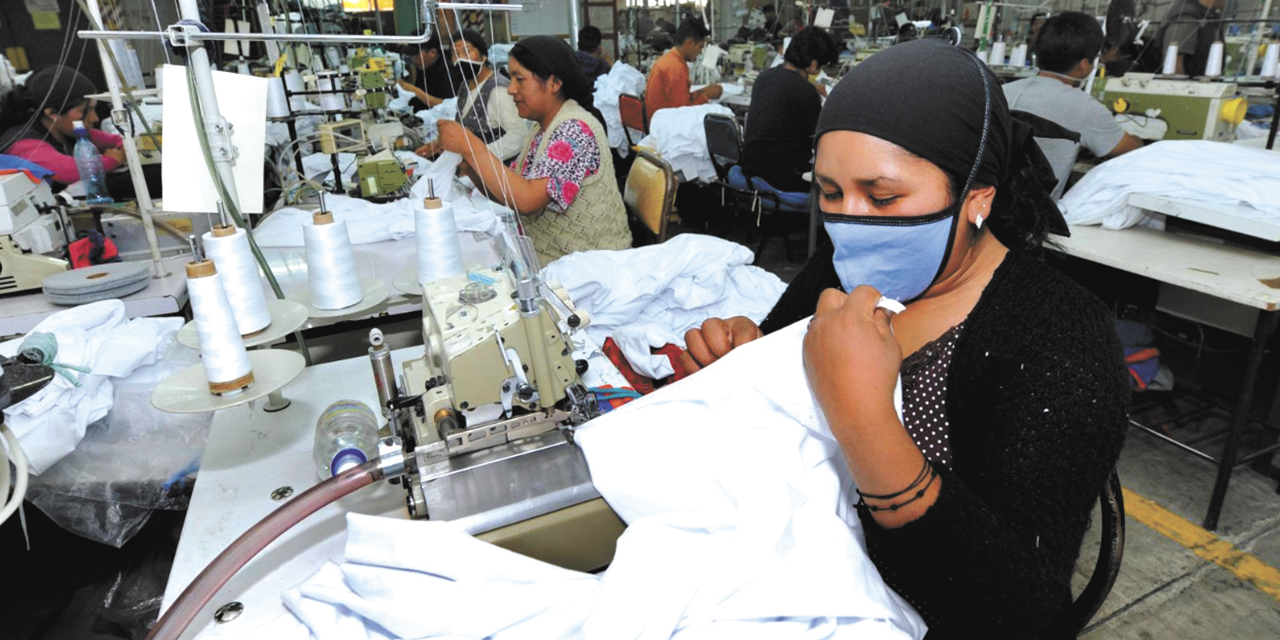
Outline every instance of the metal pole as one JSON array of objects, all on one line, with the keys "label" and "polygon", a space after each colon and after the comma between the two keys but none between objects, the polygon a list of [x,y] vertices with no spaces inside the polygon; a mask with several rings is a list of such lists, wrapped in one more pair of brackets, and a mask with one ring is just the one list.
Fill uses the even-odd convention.
[{"label": "metal pole", "polygon": [[579,0],[569,0],[570,36],[571,44],[575,52],[578,48],[579,39],[578,34],[580,27],[580,7]]},{"label": "metal pole", "polygon": [[[208,132],[216,171],[226,190],[227,196],[233,199],[235,211],[243,211],[238,200],[238,194],[232,164],[232,153],[228,124],[221,115],[213,82],[212,73],[207,51],[204,46],[188,48],[188,59],[195,82],[195,88]],[[196,0],[178,0],[181,19],[199,21],[200,18]]]},{"label": "metal pole", "polygon": [[[157,234],[152,216],[153,205],[145,180],[135,140],[132,135],[124,135],[123,140],[127,164],[134,187],[137,203],[154,268],[154,278],[159,279],[168,276],[159,248]],[[111,55],[103,40],[98,40],[96,44],[111,97],[113,121],[123,130],[127,126],[131,127],[132,120],[130,114],[124,108],[121,96],[120,81],[113,64]],[[98,0],[88,0],[86,4],[94,26],[101,27],[102,23],[100,9]]]},{"label": "metal pole", "polygon": [[[1242,75],[1248,76],[1252,75],[1254,67],[1257,61],[1257,52],[1261,42],[1263,31],[1269,31],[1266,24],[1256,24],[1249,41],[1247,59],[1247,64]],[[1262,11],[1259,17],[1265,20],[1269,17],[1272,5],[1272,0],[1264,0]]]}]

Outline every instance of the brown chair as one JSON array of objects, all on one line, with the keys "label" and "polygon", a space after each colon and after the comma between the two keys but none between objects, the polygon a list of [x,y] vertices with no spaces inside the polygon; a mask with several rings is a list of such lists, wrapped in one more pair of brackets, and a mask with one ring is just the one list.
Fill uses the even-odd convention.
[{"label": "brown chair", "polygon": [[674,204],[677,182],[673,171],[668,163],[656,155],[644,150],[636,150],[636,157],[626,180],[623,197],[633,235],[633,246],[662,243],[667,239],[669,218]]},{"label": "brown chair", "polygon": [[649,132],[645,115],[646,107],[642,97],[632,94],[623,93],[619,97],[619,109],[620,117],[629,146],[634,146],[636,141],[632,141],[631,130],[638,130],[647,136]]}]

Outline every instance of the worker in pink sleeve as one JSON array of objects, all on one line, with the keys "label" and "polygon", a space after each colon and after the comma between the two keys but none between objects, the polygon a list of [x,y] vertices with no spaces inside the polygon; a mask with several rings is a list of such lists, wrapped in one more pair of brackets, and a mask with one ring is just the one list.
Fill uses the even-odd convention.
[{"label": "worker in pink sleeve", "polygon": [[54,172],[53,181],[64,185],[80,181],[73,153],[75,142],[74,121],[82,121],[89,130],[90,138],[100,151],[105,171],[109,172],[123,164],[125,159],[121,137],[95,129],[98,119],[95,109],[96,101],[87,97],[98,92],[92,82],[74,69],[52,66],[35,70],[23,85],[18,85],[0,100],[0,151],[26,159]]}]

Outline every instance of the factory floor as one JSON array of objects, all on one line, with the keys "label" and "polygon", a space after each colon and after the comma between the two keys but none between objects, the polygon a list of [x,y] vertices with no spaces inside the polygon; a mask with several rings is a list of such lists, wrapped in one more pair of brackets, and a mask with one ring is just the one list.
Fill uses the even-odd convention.
[{"label": "factory floor", "polygon": [[[1235,471],[1217,532],[1201,530],[1217,467],[1185,453],[1137,429],[1130,428],[1117,470],[1126,490],[1126,545],[1119,577],[1106,602],[1082,637],[1092,640],[1174,638],[1188,640],[1221,640],[1225,638],[1280,638],[1280,500],[1276,480],[1246,464]],[[16,516],[0,528],[4,574],[10,582],[0,640],[108,640],[145,637],[147,624],[154,619],[182,524],[183,512],[157,512],[139,535],[119,550],[91,542],[61,530],[28,504],[32,551],[27,548]],[[1155,407],[1136,416],[1154,427],[1166,421],[1170,410],[1186,410],[1205,400],[1232,404],[1247,340],[1227,334],[1202,334],[1174,320],[1152,317],[1160,329],[1162,357],[1176,375],[1175,390],[1171,394],[1139,393],[1134,402]],[[787,262],[780,239],[771,239],[765,244],[758,263],[788,282],[799,272],[805,253],[803,233],[792,237],[795,262]],[[1280,358],[1268,357],[1259,378],[1255,417],[1265,418],[1280,376]],[[1172,434],[1187,437],[1225,427],[1225,413],[1218,412],[1168,428]],[[1100,538],[1096,525],[1084,542],[1079,567],[1092,568]],[[1245,440],[1244,449],[1275,441],[1278,433],[1257,426]],[[724,235],[755,250],[760,239],[734,229]],[[1216,454],[1220,449],[1221,436],[1202,441],[1201,448]],[[1087,569],[1077,573],[1078,587],[1087,579]]]}]

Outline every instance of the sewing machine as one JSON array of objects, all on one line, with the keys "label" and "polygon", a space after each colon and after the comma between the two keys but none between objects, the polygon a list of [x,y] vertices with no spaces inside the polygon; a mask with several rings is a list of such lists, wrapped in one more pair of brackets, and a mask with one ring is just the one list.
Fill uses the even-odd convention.
[{"label": "sewing machine", "polygon": [[[1243,98],[1236,98],[1237,88],[1235,83],[1163,78],[1150,73],[1129,73],[1119,78],[1100,78],[1094,84],[1093,95],[1116,114],[1130,114],[1134,116],[1121,124],[1131,133],[1145,139],[1230,141],[1234,139],[1236,126],[1243,120],[1247,106]],[[1156,117],[1147,117],[1148,112],[1157,112]],[[1165,127],[1147,125],[1165,123]]]},{"label": "sewing machine", "polygon": [[404,488],[411,517],[451,520],[477,529],[482,539],[563,566],[589,571],[607,565],[624,526],[594,489],[582,454],[572,442],[572,429],[597,414],[594,396],[587,391],[565,330],[583,329],[590,320],[562,293],[540,283],[535,271],[523,266],[534,262],[519,258],[503,260],[506,266],[480,270],[427,283],[424,290],[422,324],[424,356],[403,363],[403,389],[397,388],[388,353],[375,346],[370,352],[377,387],[393,432],[400,440],[405,457]]},{"label": "sewing machine", "polygon": [[7,174],[0,177],[0,294],[9,294],[41,288],[44,277],[68,270],[67,261],[42,255],[56,251],[67,245],[61,217],[54,215],[58,205],[47,182],[33,183],[25,174]]}]

